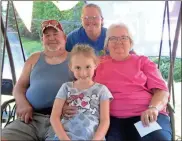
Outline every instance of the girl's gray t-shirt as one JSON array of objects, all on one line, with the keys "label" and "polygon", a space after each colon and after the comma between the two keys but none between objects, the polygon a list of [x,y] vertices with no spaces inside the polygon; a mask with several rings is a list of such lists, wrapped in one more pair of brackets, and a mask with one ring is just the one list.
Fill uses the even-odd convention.
[{"label": "girl's gray t-shirt", "polygon": [[92,140],[95,133],[97,129],[99,124],[100,112],[100,103],[101,101],[110,99],[111,100],[114,98],[106,86],[98,83],[95,83],[94,85],[87,89],[79,91],[78,89],[74,88],[73,87],[73,82],[67,82],[62,85],[62,86],[58,92],[56,98],[63,99],[70,99],[73,101],[70,104],[78,107],[78,113],[72,118],[68,118],[70,119],[63,118],[61,121],[67,134],[71,140]]}]

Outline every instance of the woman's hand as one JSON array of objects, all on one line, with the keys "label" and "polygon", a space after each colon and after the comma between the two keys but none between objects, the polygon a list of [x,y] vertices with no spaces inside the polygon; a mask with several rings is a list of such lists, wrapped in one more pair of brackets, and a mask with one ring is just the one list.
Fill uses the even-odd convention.
[{"label": "woman's hand", "polygon": [[65,118],[70,118],[74,116],[77,112],[77,107],[75,106],[71,106],[68,104],[72,102],[71,101],[69,98],[65,103],[63,107],[62,116],[67,117]]},{"label": "woman's hand", "polygon": [[141,120],[143,125],[145,126],[149,126],[149,123],[156,121],[157,121],[157,119],[159,112],[156,108],[152,107],[154,108],[150,108],[145,111],[141,114]]}]

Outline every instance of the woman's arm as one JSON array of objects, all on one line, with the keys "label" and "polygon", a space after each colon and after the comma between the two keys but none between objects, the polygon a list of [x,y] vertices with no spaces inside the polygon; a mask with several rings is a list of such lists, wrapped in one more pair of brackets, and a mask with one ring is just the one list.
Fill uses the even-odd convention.
[{"label": "woman's arm", "polygon": [[110,115],[109,110],[110,100],[108,99],[109,100],[105,100],[101,101],[100,106],[100,123],[96,132],[93,138],[93,140],[103,140],[108,130],[110,123]]},{"label": "woman's arm", "polygon": [[157,118],[160,111],[164,109],[168,101],[168,99],[169,93],[163,90],[157,89],[153,89],[154,94],[153,95],[153,96],[149,105],[149,108],[145,111],[143,112],[141,116],[141,120],[144,126],[148,126],[150,122],[157,121]]},{"label": "woman's arm", "polygon": [[157,117],[160,111],[164,109],[168,101],[168,99],[169,95],[167,86],[164,79],[163,79],[159,69],[158,70],[157,65],[148,58],[143,56],[141,59],[142,59],[142,64],[143,64],[141,68],[146,76],[147,78],[147,82],[146,84],[147,88],[153,92],[151,101],[150,101],[148,106],[149,106],[147,110],[146,110],[142,113],[141,118],[143,125],[149,125],[149,123],[157,120]]},{"label": "woman's arm", "polygon": [[66,133],[62,124],[60,120],[61,115],[62,113],[62,109],[65,102],[65,100],[61,99],[59,99],[57,98],[54,103],[50,119],[51,124],[56,134],[60,140],[70,140]]},{"label": "woman's arm", "polygon": [[163,90],[157,89],[153,89],[154,94],[153,95],[153,96],[149,105],[151,108],[155,108],[155,106],[157,110],[160,111],[164,109],[168,101],[169,93],[169,92]]}]

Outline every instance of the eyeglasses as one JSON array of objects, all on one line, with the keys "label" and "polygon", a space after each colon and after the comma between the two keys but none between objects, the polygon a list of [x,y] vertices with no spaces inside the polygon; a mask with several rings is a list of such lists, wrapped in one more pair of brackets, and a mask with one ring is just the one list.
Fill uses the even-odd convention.
[{"label": "eyeglasses", "polygon": [[112,37],[109,37],[108,41],[109,39],[109,42],[116,43],[118,41],[125,42],[129,40],[131,38],[128,36],[122,36],[118,37],[114,36],[110,36]]},{"label": "eyeglasses", "polygon": [[46,27],[51,26],[55,28],[57,28],[63,31],[61,24],[56,20],[47,20],[43,22],[42,22],[41,26],[43,31]]},{"label": "eyeglasses", "polygon": [[82,18],[82,19],[87,21],[90,20],[94,20],[94,21],[102,18],[99,16],[85,16],[83,17]]}]

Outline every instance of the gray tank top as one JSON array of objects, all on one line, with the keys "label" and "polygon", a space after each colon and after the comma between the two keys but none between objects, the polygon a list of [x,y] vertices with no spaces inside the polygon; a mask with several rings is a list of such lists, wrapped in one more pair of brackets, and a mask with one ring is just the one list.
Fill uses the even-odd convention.
[{"label": "gray tank top", "polygon": [[26,92],[26,97],[29,102],[33,107],[34,111],[41,111],[46,109],[50,109],[48,111],[50,112],[52,108],[55,97],[56,96],[58,91],[62,85],[62,84],[71,80],[73,80],[73,76],[69,70],[68,65],[68,59],[69,57],[63,62],[59,64],[54,65],[48,64],[45,60],[43,52],[41,52],[39,59],[35,65],[30,75],[30,85]]}]

